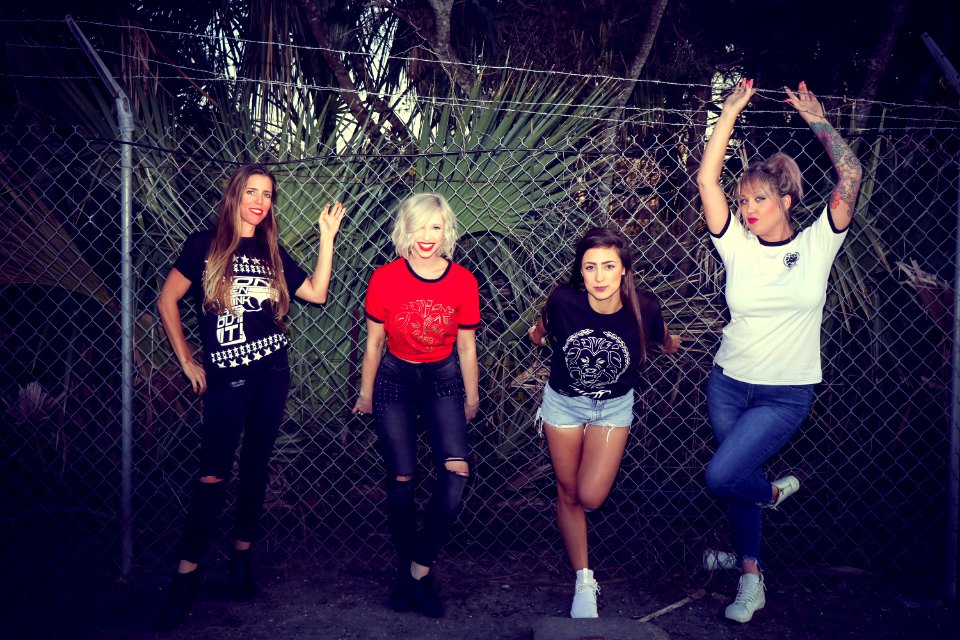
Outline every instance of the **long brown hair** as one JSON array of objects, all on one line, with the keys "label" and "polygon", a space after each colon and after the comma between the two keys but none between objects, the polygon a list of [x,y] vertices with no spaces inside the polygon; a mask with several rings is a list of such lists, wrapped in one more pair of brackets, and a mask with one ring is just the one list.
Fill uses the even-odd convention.
[{"label": "long brown hair", "polygon": [[203,282],[204,308],[217,314],[233,310],[231,292],[233,276],[233,257],[241,238],[240,206],[247,182],[251,176],[261,175],[271,179],[271,205],[264,219],[256,226],[253,238],[256,253],[260,259],[264,260],[272,273],[271,296],[275,319],[279,327],[285,330],[285,317],[288,313],[290,302],[289,292],[283,284],[284,278],[279,246],[279,234],[276,218],[276,180],[270,169],[258,164],[241,165],[230,177],[218,207],[219,220],[207,258]]},{"label": "long brown hair", "polygon": [[573,287],[585,288],[581,267],[584,255],[588,250],[596,248],[611,248],[616,250],[625,272],[620,283],[620,294],[623,305],[631,310],[636,320],[640,338],[640,360],[638,364],[642,366],[646,360],[646,339],[638,296],[636,290],[636,281],[631,250],[629,241],[625,235],[616,230],[604,227],[597,227],[587,230],[577,243],[575,249],[575,255],[568,283]]}]

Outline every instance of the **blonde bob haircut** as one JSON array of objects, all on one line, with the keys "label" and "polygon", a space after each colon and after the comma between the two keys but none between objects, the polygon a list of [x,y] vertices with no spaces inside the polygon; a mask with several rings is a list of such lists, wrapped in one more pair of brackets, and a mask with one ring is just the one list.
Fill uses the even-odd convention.
[{"label": "blonde bob haircut", "polygon": [[450,259],[459,236],[456,217],[447,200],[440,194],[428,192],[413,195],[409,197],[400,204],[391,236],[395,249],[399,257],[406,258],[412,254],[415,233],[426,225],[429,218],[436,213],[440,213],[444,224],[444,237],[441,243],[438,253],[442,256]]}]

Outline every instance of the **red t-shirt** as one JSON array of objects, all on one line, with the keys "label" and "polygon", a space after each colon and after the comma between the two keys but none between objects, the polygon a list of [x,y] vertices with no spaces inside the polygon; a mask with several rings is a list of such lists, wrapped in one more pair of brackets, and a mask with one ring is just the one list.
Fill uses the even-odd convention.
[{"label": "red t-shirt", "polygon": [[452,262],[438,279],[430,280],[419,277],[402,257],[394,261],[375,270],[370,280],[365,301],[365,314],[367,319],[384,325],[389,351],[398,358],[415,362],[436,362],[450,355],[456,342],[458,329],[475,330],[480,324],[478,281],[469,270]]}]

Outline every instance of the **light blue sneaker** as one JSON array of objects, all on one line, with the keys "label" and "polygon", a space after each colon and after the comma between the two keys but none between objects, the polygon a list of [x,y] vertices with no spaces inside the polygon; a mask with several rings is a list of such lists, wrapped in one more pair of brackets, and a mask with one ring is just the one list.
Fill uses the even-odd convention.
[{"label": "light blue sneaker", "polygon": [[733,620],[741,623],[745,623],[751,620],[755,612],[765,606],[765,588],[762,575],[745,573],[740,576],[737,595],[733,603],[726,607],[724,614],[727,619]]},{"label": "light blue sneaker", "polygon": [[711,572],[721,570],[727,570],[737,568],[737,553],[724,551],[716,549],[708,549],[704,551],[702,560],[704,569]]},{"label": "light blue sneaker", "polygon": [[776,500],[764,505],[766,508],[777,509],[781,503],[795,493],[799,489],[800,485],[799,479],[792,475],[788,475],[773,482],[772,484],[778,487],[778,496]]},{"label": "light blue sneaker", "polygon": [[585,568],[577,571],[577,580],[575,586],[575,592],[570,613],[571,618],[598,618],[597,603],[597,595],[600,589],[599,585],[593,577],[593,571]]}]

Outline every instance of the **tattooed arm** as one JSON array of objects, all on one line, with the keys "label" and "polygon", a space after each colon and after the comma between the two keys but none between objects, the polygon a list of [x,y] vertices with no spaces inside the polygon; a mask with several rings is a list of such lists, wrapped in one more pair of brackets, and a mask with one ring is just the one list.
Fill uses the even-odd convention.
[{"label": "tattooed arm", "polygon": [[862,176],[862,167],[857,157],[839,134],[826,119],[824,109],[817,99],[808,89],[805,82],[801,82],[796,93],[785,87],[788,97],[786,101],[794,107],[811,128],[826,150],[838,175],[838,179],[829,202],[829,210],[834,227],[839,230],[844,230],[849,226],[855,211],[855,206]]}]

